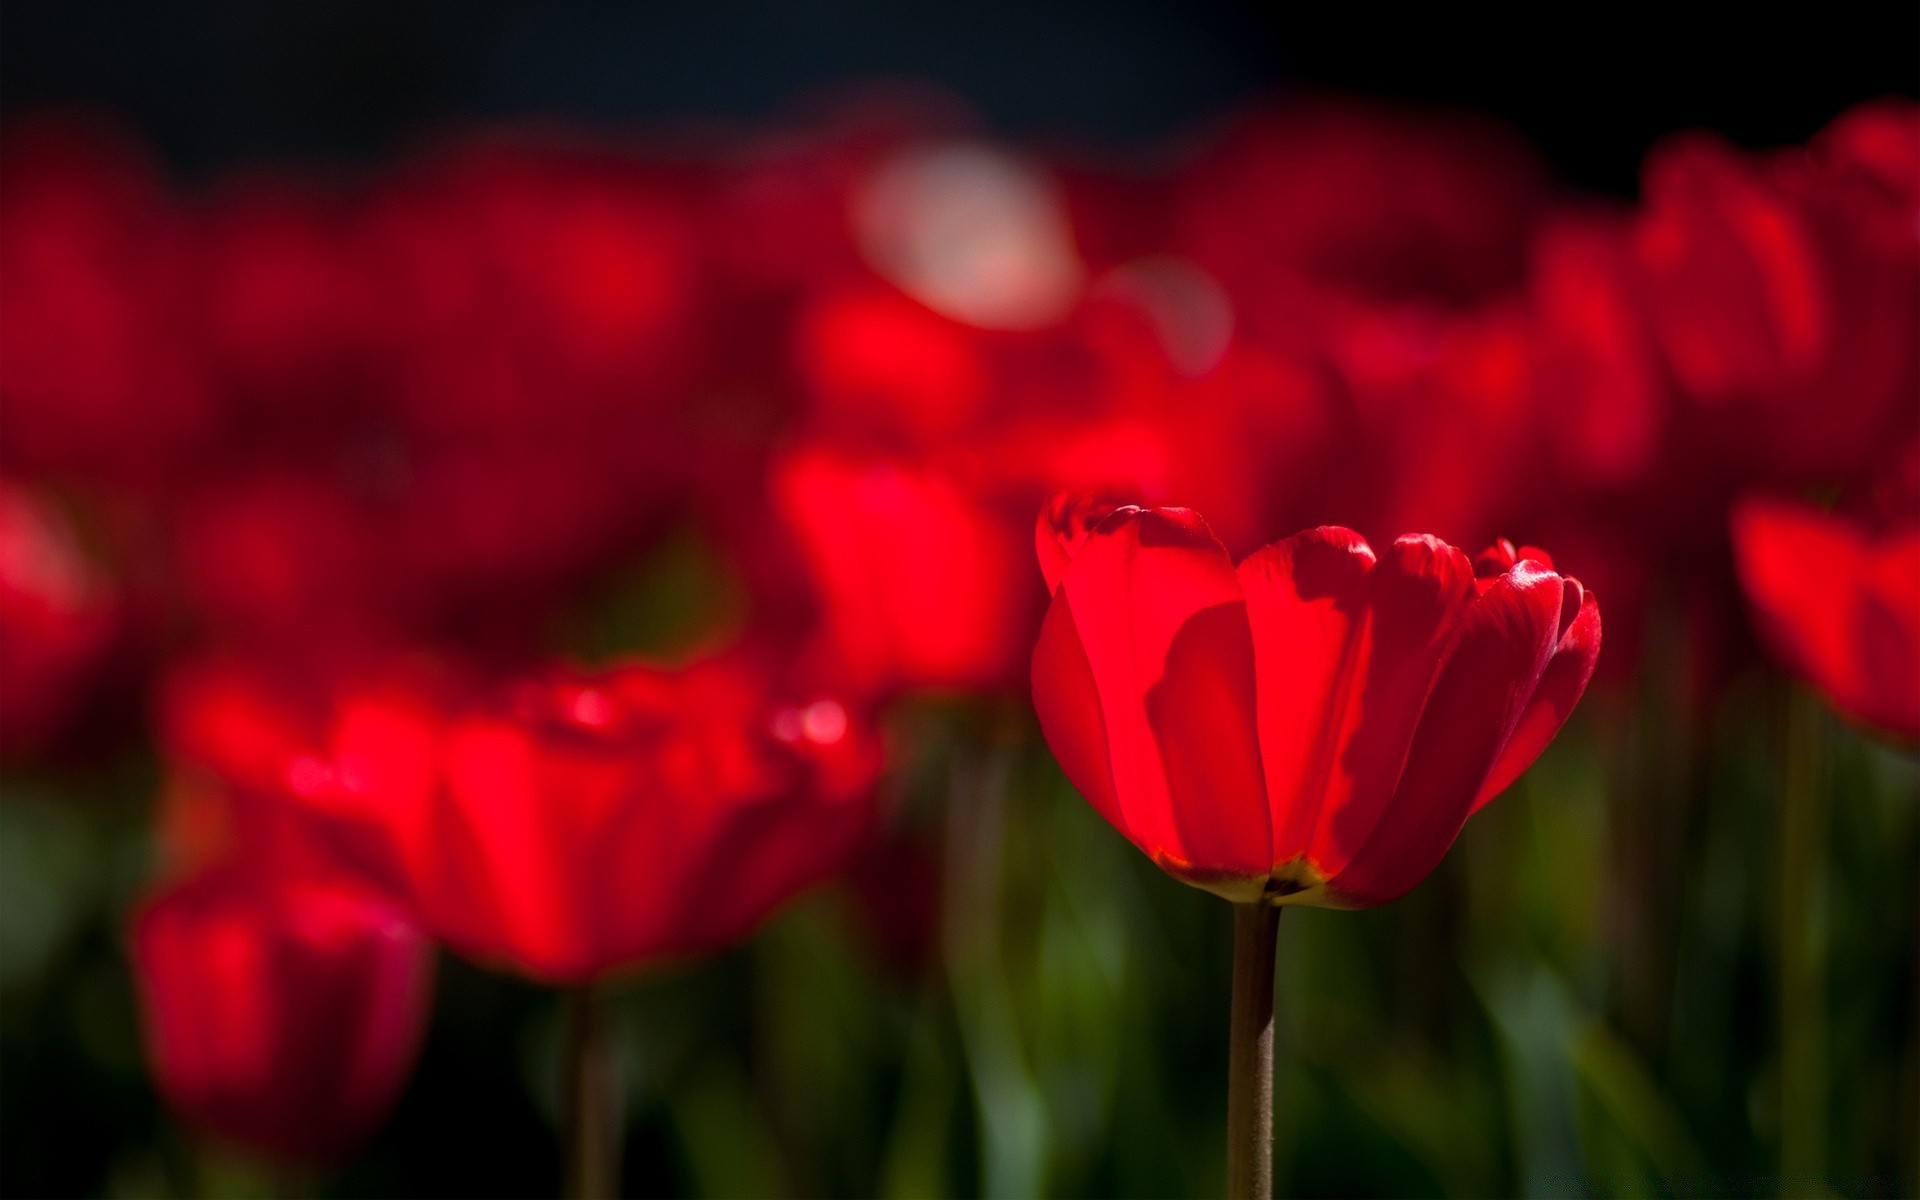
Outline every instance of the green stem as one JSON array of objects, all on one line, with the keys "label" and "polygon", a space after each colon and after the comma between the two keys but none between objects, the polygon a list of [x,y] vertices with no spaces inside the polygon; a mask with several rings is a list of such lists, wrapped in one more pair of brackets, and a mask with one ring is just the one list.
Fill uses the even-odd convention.
[{"label": "green stem", "polygon": [[565,1020],[563,1113],[565,1130],[565,1195],[579,1200],[610,1200],[619,1194],[620,1158],[618,1077],[601,996],[593,985],[585,984],[565,992]]},{"label": "green stem", "polygon": [[1227,1194],[1230,1200],[1268,1200],[1272,1193],[1273,1071],[1274,979],[1279,908],[1259,902],[1235,905],[1234,958],[1230,1023]]},{"label": "green stem", "polygon": [[1789,696],[1780,817],[1779,879],[1780,929],[1779,961],[1780,1071],[1780,1169],[1784,1194],[1803,1194],[1808,1188],[1819,1190],[1824,1171],[1828,1121],[1826,932],[1821,921],[1826,861],[1827,818],[1823,753],[1823,715],[1813,698],[1796,688]]}]

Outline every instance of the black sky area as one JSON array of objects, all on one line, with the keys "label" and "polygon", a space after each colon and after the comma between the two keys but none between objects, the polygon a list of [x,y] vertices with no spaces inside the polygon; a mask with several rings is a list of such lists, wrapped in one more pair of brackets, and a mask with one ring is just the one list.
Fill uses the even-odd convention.
[{"label": "black sky area", "polygon": [[503,118],[562,118],[623,127],[714,117],[759,121],[852,80],[928,79],[967,98],[999,133],[1116,148],[1152,142],[1258,97],[1305,85],[1479,109],[1513,122],[1540,145],[1563,178],[1577,186],[1630,194],[1645,149],[1663,134],[1690,127],[1712,127],[1751,147],[1800,141],[1846,105],[1877,96],[1920,92],[1920,5],[1839,4],[1764,19],[1726,9],[1537,6],[1529,15],[1457,12],[1456,6],[1266,5],[1138,0],[989,0],[969,4],[718,0],[511,2],[507,0],[213,0],[182,5],[122,0],[11,0],[0,7],[0,109],[13,112],[56,106],[99,109],[134,127],[188,178],[260,160],[364,165],[440,131]]}]

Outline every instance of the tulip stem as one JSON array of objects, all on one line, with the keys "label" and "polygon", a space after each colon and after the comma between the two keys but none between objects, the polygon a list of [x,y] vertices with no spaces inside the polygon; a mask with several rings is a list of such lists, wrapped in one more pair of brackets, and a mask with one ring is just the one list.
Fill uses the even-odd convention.
[{"label": "tulip stem", "polygon": [[1827,1035],[1828,1030],[1826,932],[1824,925],[1828,827],[1824,748],[1824,716],[1814,699],[1796,687],[1788,694],[1779,837],[1779,966],[1781,1178],[1788,1193],[1823,1189],[1828,1116]]},{"label": "tulip stem", "polygon": [[583,984],[564,993],[565,1010],[563,1108],[565,1131],[565,1194],[578,1200],[609,1200],[618,1195],[620,1173],[619,1102],[617,1068],[606,1026],[603,997],[593,984]]},{"label": "tulip stem", "polygon": [[1269,1200],[1272,1190],[1273,1065],[1274,983],[1279,907],[1257,902],[1236,904],[1229,1055],[1228,1140],[1227,1196],[1232,1200]]}]

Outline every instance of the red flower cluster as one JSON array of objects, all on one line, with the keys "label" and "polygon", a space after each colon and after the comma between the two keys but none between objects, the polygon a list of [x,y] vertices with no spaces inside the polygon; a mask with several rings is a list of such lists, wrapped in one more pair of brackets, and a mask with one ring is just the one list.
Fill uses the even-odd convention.
[{"label": "red flower cluster", "polygon": [[[1224,889],[1356,905],[1392,897],[1423,875],[1467,815],[1538,754],[1593,669],[1599,621],[1588,592],[1533,551],[1467,560],[1456,550],[1509,534],[1544,543],[1606,595],[1621,667],[1651,584],[1712,600],[1732,582],[1726,514],[1744,492],[1867,489],[1920,445],[1920,111],[1894,101],[1846,113],[1804,147],[1754,154],[1695,136],[1656,149],[1636,207],[1568,200],[1514,135],[1482,121],[1326,100],[1254,114],[1160,173],[1110,173],[992,143],[950,111],[856,111],[826,125],[661,157],[550,130],[443,147],[364,181],[260,172],[191,197],[168,189],[139,149],[96,127],[43,118],[6,129],[0,206],[0,741],[9,755],[53,754],[116,729],[99,682],[150,673],[170,782],[164,820],[188,881],[140,927],[156,1052],[180,1105],[236,1138],[304,1154],[288,1121],[346,1138],[391,1086],[384,1074],[307,1085],[333,1112],[278,1108],[233,1036],[321,1046],[356,1003],[405,1025],[424,1000],[373,946],[404,922],[468,955],[561,982],[736,941],[783,898],[854,860],[871,829],[879,706],[904,692],[1019,690],[1037,636],[1036,704],[1069,774],[1122,830],[1179,874]],[[1915,578],[1903,548],[1746,507],[1735,518],[1740,567],[1770,646],[1863,721],[1910,731]],[[594,598],[625,594],[669,534],[713,552],[726,602],[699,605],[679,657],[597,671],[557,669]],[[198,955],[238,955],[231,979],[339,998],[288,1023],[181,1024],[175,987]],[[1054,604],[1034,577],[1027,533],[1034,509],[1062,491],[1107,501],[1054,508],[1039,542]],[[235,860],[285,866],[286,890],[227,872]],[[1252,553],[1280,530],[1324,527]],[[1911,524],[1910,498],[1879,525]]]}]

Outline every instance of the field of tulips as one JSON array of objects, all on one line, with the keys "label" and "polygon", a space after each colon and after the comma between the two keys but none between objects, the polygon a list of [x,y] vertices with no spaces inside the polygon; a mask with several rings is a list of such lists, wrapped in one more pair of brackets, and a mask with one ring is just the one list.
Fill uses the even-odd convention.
[{"label": "field of tulips", "polygon": [[1805,144],[1751,149],[1698,130],[1654,147],[1633,201],[1570,190],[1516,132],[1478,115],[1303,93],[1126,155],[995,139],[958,105],[892,96],[722,134],[510,124],[440,137],[352,177],[283,163],[184,183],[113,122],[67,112],[10,112],[0,149],[0,1185],[10,1196],[433,1196],[1914,1195],[1920,1165],[1920,105],[1894,98],[1841,111]]}]

